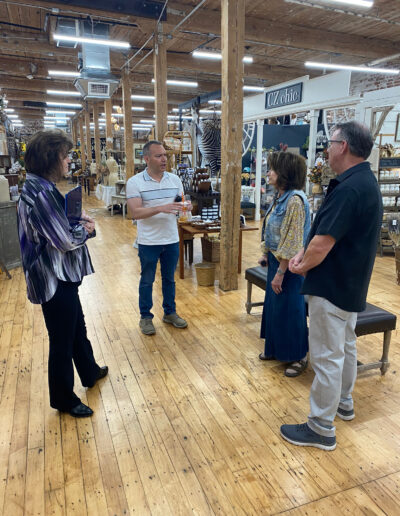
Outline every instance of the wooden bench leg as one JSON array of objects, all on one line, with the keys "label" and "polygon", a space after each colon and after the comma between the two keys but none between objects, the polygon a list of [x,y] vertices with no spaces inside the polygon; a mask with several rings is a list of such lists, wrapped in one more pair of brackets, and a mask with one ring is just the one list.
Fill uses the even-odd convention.
[{"label": "wooden bench leg", "polygon": [[247,294],[246,309],[247,313],[250,314],[252,306],[251,300],[252,292],[252,283],[249,281],[247,281]]},{"label": "wooden bench leg", "polygon": [[383,351],[381,361],[382,364],[380,370],[381,368],[381,374],[384,375],[388,369],[390,364],[389,360],[388,360],[390,344],[391,340],[391,330],[389,330],[384,332],[383,349]]}]

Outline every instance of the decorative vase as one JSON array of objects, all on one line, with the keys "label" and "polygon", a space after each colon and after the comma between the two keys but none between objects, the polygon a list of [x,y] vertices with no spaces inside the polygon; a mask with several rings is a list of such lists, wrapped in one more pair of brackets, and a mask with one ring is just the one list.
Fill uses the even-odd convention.
[{"label": "decorative vase", "polygon": [[321,194],[323,193],[323,189],[321,184],[317,183],[313,185],[312,190],[312,194]]}]

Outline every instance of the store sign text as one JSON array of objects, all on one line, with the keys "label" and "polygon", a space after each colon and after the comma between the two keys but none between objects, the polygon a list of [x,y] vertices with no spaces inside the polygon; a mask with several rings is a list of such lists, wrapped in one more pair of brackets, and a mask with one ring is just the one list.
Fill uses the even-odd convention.
[{"label": "store sign text", "polygon": [[270,91],[266,93],[266,100],[265,109],[271,109],[292,104],[298,103],[302,101],[302,89],[303,83],[298,83],[288,87],[282,88],[276,90]]}]

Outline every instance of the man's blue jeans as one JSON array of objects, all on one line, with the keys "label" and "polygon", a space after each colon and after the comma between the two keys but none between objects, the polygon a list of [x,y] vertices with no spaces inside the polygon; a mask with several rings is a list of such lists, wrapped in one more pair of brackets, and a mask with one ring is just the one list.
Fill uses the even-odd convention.
[{"label": "man's blue jeans", "polygon": [[139,256],[141,264],[141,277],[139,285],[139,305],[140,313],[142,318],[153,318],[151,311],[153,305],[152,294],[152,289],[158,261],[160,259],[162,283],[163,307],[165,316],[176,312],[175,297],[175,285],[174,276],[179,256],[179,242],[165,245],[145,245],[139,244]]}]

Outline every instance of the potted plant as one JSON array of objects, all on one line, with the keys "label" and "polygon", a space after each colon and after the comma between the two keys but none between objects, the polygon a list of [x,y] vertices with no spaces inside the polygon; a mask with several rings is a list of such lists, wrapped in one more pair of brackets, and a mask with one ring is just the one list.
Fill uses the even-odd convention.
[{"label": "potted plant", "polygon": [[313,183],[312,192],[312,194],[321,194],[323,193],[322,184],[321,186],[322,176],[322,164],[319,164],[313,167],[308,175],[310,182]]}]

